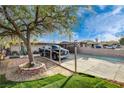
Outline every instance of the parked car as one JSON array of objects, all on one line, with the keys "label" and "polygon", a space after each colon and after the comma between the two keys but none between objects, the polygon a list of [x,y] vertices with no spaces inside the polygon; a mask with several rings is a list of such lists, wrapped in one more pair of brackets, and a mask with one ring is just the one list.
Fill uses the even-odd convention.
[{"label": "parked car", "polygon": [[58,60],[59,58],[59,47],[60,49],[60,58],[63,59],[68,57],[69,55],[69,50],[65,49],[58,45],[53,45],[46,48],[44,47],[41,49],[40,47],[39,52],[41,55],[41,56],[50,57],[50,51],[52,54],[52,59]]},{"label": "parked car", "polygon": [[110,46],[106,46],[105,48],[110,49],[115,49],[116,47],[112,45],[108,45]]},{"label": "parked car", "polygon": [[35,50],[34,52],[33,50],[33,54],[39,54],[39,52]]},{"label": "parked car", "polygon": [[102,48],[102,46],[98,45],[96,45],[95,48]]},{"label": "parked car", "polygon": [[121,46],[119,45],[112,45],[116,48],[121,48]]}]

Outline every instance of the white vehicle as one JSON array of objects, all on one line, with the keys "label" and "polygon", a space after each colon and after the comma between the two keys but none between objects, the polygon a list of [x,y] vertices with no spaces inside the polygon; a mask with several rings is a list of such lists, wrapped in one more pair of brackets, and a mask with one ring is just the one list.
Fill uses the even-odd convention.
[{"label": "white vehicle", "polygon": [[110,49],[115,49],[115,47],[111,45],[110,46],[106,46],[105,48]]},{"label": "white vehicle", "polygon": [[119,45],[108,45],[110,46],[107,46],[104,48],[111,49],[121,48],[121,46]]}]

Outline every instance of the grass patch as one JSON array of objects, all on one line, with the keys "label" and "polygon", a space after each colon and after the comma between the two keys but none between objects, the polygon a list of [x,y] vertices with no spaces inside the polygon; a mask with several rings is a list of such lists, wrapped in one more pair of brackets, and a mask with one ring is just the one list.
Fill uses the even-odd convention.
[{"label": "grass patch", "polygon": [[52,84],[45,86],[46,88],[50,88],[48,87],[53,88],[61,88],[59,87],[64,88],[119,88],[121,87],[117,84],[109,82],[106,80],[101,79],[96,77],[91,76],[82,74],[76,74],[72,75],[72,76],[61,80]]},{"label": "grass patch", "polygon": [[[53,76],[52,76],[37,80],[31,81],[22,82],[18,82],[6,81],[5,83],[3,80],[1,84],[0,82],[0,88],[40,88],[48,84],[50,84],[54,82],[62,79],[66,77],[65,76],[58,74]],[[1,75],[0,77],[1,79]]]},{"label": "grass patch", "polygon": [[108,81],[100,78],[98,78],[94,76],[83,74],[75,74],[69,77],[66,77],[60,74],[59,74],[52,76],[44,78],[45,79],[33,80],[35,81],[20,82],[21,83],[9,81],[5,80],[5,77],[4,76],[0,76],[0,80],[4,80],[0,82],[0,87],[15,88],[39,88],[43,87],[48,88],[117,88],[121,87],[119,85]]}]

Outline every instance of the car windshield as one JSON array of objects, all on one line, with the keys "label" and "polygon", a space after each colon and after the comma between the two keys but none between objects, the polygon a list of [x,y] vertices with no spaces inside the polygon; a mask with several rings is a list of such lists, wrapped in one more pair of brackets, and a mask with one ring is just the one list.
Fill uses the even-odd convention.
[{"label": "car windshield", "polygon": [[58,49],[59,46],[55,45],[51,47],[53,48],[51,49]]}]

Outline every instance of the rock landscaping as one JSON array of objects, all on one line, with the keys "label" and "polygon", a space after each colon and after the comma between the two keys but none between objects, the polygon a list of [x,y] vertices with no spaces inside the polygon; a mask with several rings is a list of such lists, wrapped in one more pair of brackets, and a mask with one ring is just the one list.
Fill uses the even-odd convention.
[{"label": "rock landscaping", "polygon": [[40,79],[48,76],[54,75],[60,73],[66,75],[67,75],[67,76],[72,74],[72,72],[68,70],[63,67],[60,67],[57,63],[53,62],[51,61],[53,60],[49,60],[49,59],[38,56],[34,58],[35,60],[35,65],[33,67],[29,68],[25,67],[28,65],[28,58],[24,57],[26,58],[24,58],[8,59],[1,62],[1,64],[6,63],[8,63],[0,66],[3,68],[0,68],[1,71],[4,71],[2,72],[0,72],[1,76],[3,74],[5,74],[5,76],[7,79],[7,80],[19,82],[23,81],[27,81]]}]

